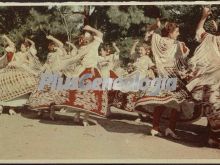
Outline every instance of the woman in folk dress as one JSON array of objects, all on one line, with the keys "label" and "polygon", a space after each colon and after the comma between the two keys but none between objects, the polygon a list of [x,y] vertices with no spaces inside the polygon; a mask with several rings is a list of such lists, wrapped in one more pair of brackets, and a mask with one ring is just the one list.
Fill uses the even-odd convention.
[{"label": "woman in folk dress", "polygon": [[[47,59],[45,63],[41,69],[41,73],[45,72],[48,73],[52,74],[56,74],[59,76],[63,76],[63,74],[62,70],[65,66],[65,62],[64,62],[67,58],[67,54],[63,46],[64,46],[63,43],[54,37],[50,35],[46,37],[46,38],[51,41],[48,46],[49,53],[48,54]],[[51,90],[51,88],[47,86],[46,88],[41,91],[39,91],[37,87],[34,90],[30,96],[28,101],[28,105],[33,109],[39,109],[45,107],[49,107],[53,104],[62,104],[67,98],[67,93],[68,92],[64,91]],[[42,115],[42,111],[39,111],[39,115]],[[51,118],[53,119],[52,115]]]},{"label": "woman in folk dress", "polygon": [[12,67],[19,68],[25,70],[30,73],[35,75],[38,76],[39,72],[41,68],[40,69],[41,64],[37,56],[36,57],[37,51],[35,47],[35,43],[31,40],[27,38],[26,37],[25,42],[24,42],[21,44],[20,51],[15,53],[12,59],[8,65],[8,66],[14,68]]},{"label": "woman in folk dress", "polygon": [[[51,41],[48,46],[49,53],[48,54],[47,59],[44,65],[41,70],[42,74],[44,72],[52,74],[55,74],[64,78],[69,76],[73,76],[74,70],[70,70],[75,68],[75,63],[78,59],[76,55],[77,50],[76,49],[71,43],[66,43],[73,47],[72,51],[69,53],[65,50],[64,45],[61,41],[54,37],[50,35],[46,37],[46,38]],[[51,90],[51,87],[47,86],[41,91],[39,91],[37,87],[32,93],[29,98],[28,104],[31,109],[35,109],[39,110],[38,114],[40,117],[43,113],[42,109],[46,109],[50,108],[50,106],[55,104],[58,105],[64,104],[68,99],[69,94],[67,91],[63,90]],[[54,120],[53,111],[51,111],[50,116],[51,119]],[[65,109],[61,109],[62,112]]]},{"label": "woman in folk dress", "polygon": [[[83,91],[80,89],[73,90],[51,91],[48,87],[42,91],[35,91],[31,96],[29,100],[29,104],[31,108],[39,109],[42,107],[49,107],[53,104],[67,106],[75,108],[79,108],[105,117],[107,106],[106,108],[107,102],[107,94],[102,91],[96,90],[87,90]],[[64,73],[65,69],[71,65],[71,60],[72,60],[73,65],[76,61],[80,61],[80,65],[77,68],[78,73],[75,72],[79,79],[86,74],[91,74],[91,76],[88,80],[92,81],[96,78],[101,76],[97,69],[98,59],[98,48],[102,42],[102,38],[103,34],[99,31],[88,25],[84,27],[85,34],[81,36],[80,41],[80,47],[77,52],[78,52],[76,56],[69,61],[69,65],[65,66],[62,64],[56,64],[59,63],[65,63],[65,61],[60,60],[51,61],[48,68],[53,72],[58,71],[58,73]],[[88,125],[87,121],[85,121],[84,125]],[[53,120],[53,115],[51,112],[51,117]],[[58,65],[63,67],[57,67]]]},{"label": "woman in folk dress", "polygon": [[56,73],[61,74],[60,70],[66,65],[62,63],[64,59],[65,60],[68,56],[67,55],[66,49],[65,51],[64,45],[61,41],[51,35],[46,36],[46,37],[49,41],[50,39],[50,42],[48,46],[49,53],[48,54],[46,64],[45,62],[43,69],[42,67],[42,72],[47,71],[45,72]]},{"label": "woman in folk dress", "polygon": [[3,35],[2,38],[5,42],[6,40],[7,47],[6,45],[5,52],[6,52],[0,59],[0,69],[1,69],[7,66],[10,61],[11,61],[16,50],[15,45],[11,40],[10,38],[5,35]]},{"label": "woman in folk dress", "polygon": [[73,61],[77,60],[78,65],[76,67],[74,71],[74,75],[72,76],[78,77],[84,72],[86,71],[91,72],[94,76],[96,71],[97,74],[98,56],[98,49],[100,45],[101,42],[102,44],[102,36],[103,34],[99,31],[95,29],[88,25],[86,25],[83,30],[84,30],[84,34],[80,35],[79,40],[79,48],[76,55],[75,59]]},{"label": "woman in folk dress", "polygon": [[75,69],[79,64],[80,66],[80,61],[77,57],[78,52],[78,48],[72,43],[68,41],[66,41],[66,46],[67,44],[66,48],[67,46],[66,50],[68,50],[67,53],[69,57],[69,59],[70,59],[68,63],[66,63],[66,67],[62,70],[63,74],[67,77],[74,77],[75,75]]},{"label": "woman in folk dress", "polygon": [[156,77],[154,75],[154,73],[156,68],[155,64],[154,64],[149,56],[151,51],[149,46],[144,44],[143,44],[138,47],[138,51],[136,54],[137,43],[138,45],[139,41],[138,39],[133,45],[132,49],[131,50],[131,56],[137,56],[136,60],[135,61],[132,65],[133,65],[134,71],[135,73],[135,71],[140,73],[140,78],[142,79],[147,77],[152,78]]},{"label": "woman in folk dress", "polygon": [[[120,51],[116,45],[117,44],[113,42],[112,44],[113,48],[114,46],[115,52],[116,53],[110,54],[110,51],[108,47],[104,46],[100,46],[99,50],[100,54],[100,55],[98,59],[98,67],[100,71],[102,77],[106,78],[109,77],[117,77],[115,76],[114,75],[116,73],[113,73],[114,65],[119,59],[119,55]],[[111,75],[112,73],[113,75]]]},{"label": "woman in folk dress", "polygon": [[[25,105],[27,101],[30,93],[35,89],[37,85],[38,75],[39,74],[41,65],[36,55],[37,52],[35,48],[34,42],[29,39],[25,39],[27,40],[21,44],[21,51],[18,52],[14,54],[12,60],[8,63],[7,67],[1,70],[0,77],[0,92],[1,90],[0,102],[1,106],[5,106],[14,107]],[[14,110],[10,108],[9,113],[11,114],[15,114]]]},{"label": "woman in folk dress", "polygon": [[[6,41],[7,45],[5,49],[6,54],[5,52],[4,55],[0,57],[0,69],[2,69],[6,67],[11,60],[16,50],[15,45],[11,40],[9,37],[4,34],[2,37],[3,40]],[[3,108],[1,105],[0,110],[0,115],[3,111]],[[15,112],[11,110],[10,112],[13,114]]]},{"label": "woman in folk dress", "polygon": [[61,41],[54,37],[50,35],[46,37],[46,38],[51,41],[48,46],[49,53],[47,59],[47,60],[43,68],[42,67],[42,72],[46,71],[47,72],[62,74],[64,76],[70,76],[68,77],[74,76],[76,66],[78,61],[79,61],[78,54],[78,50],[76,46],[68,41],[66,43],[70,48],[71,46],[71,51],[67,50],[69,51],[66,50],[64,45]]},{"label": "woman in folk dress", "polygon": [[[80,46],[77,53],[76,58],[79,62],[79,64],[74,71],[75,72],[75,76],[80,78],[86,74],[91,74],[91,77],[86,80],[87,81],[92,81],[97,78],[101,78],[101,74],[98,70],[98,49],[100,45],[103,41],[102,40],[103,36],[102,32],[101,32],[94,28],[88,25],[87,25],[82,29],[84,30],[84,34],[80,36],[79,44]],[[107,91],[97,90],[87,90],[83,91],[79,90],[75,89],[77,90],[71,90],[69,93],[69,99],[65,104],[70,106],[86,110],[86,111],[94,113],[98,115],[105,116],[106,116],[108,107],[107,99],[108,95],[107,97],[108,92]],[[88,125],[87,121],[83,121],[84,125]],[[85,113],[86,117],[89,114]]]},{"label": "woman in folk dress", "polygon": [[[147,42],[151,36],[151,46],[156,65],[158,71],[158,75],[164,77],[173,77],[177,78],[177,87],[176,91],[169,92],[167,91],[161,91],[158,96],[148,96],[147,92],[144,96],[137,99],[135,111],[139,112],[150,113],[153,117],[153,127],[151,131],[151,135],[161,135],[159,126],[159,122],[162,116],[169,118],[169,125],[167,129],[166,127],[165,134],[166,136],[170,136],[174,138],[178,138],[176,134],[174,133],[177,120],[179,119],[190,120],[193,116],[193,109],[194,105],[192,102],[188,102],[187,98],[189,97],[187,93],[184,89],[184,85],[179,77],[180,73],[182,73],[182,66],[184,66],[184,58],[189,54],[189,50],[183,42],[176,41],[179,34],[179,26],[175,23],[167,23],[162,30],[162,37],[158,34],[154,33],[154,30],[160,26],[160,22],[158,18],[156,25],[151,26],[150,30],[146,34],[145,39]],[[184,106],[187,109],[183,109]]]},{"label": "woman in folk dress", "polygon": [[[131,50],[130,54],[133,60],[134,58],[135,60],[135,62],[133,64],[131,63],[128,64],[128,72],[131,74],[137,73],[137,71],[140,75],[140,79],[148,78],[152,79],[155,78],[156,71],[156,67],[152,60],[149,56],[151,52],[150,47],[146,44],[142,43],[142,44],[138,46],[139,42],[139,40],[136,40],[133,45]],[[140,113],[138,113],[139,116],[137,120],[136,118],[136,122],[140,122],[143,118],[143,115]]]},{"label": "woman in folk dress", "polygon": [[[134,78],[137,72],[138,73],[139,73],[140,79],[146,78],[146,77],[150,78],[154,78],[154,74],[153,70],[155,70],[155,65],[149,57],[150,49],[148,46],[144,45],[139,46],[138,52],[137,54],[135,50],[138,42],[136,41],[133,46],[131,50],[131,56],[138,56],[133,64],[128,64],[128,67],[127,72],[129,73],[123,76],[125,78]],[[123,110],[130,111],[134,111],[136,100],[137,97],[139,93],[139,91],[133,91],[115,90],[117,91],[112,91],[112,93],[113,94],[109,95],[110,105]],[[141,117],[141,115],[138,116]],[[138,118],[137,122],[139,120]]]},{"label": "woman in folk dress", "polygon": [[[211,146],[220,147],[220,88],[220,38],[219,34],[213,35],[205,31],[203,27],[207,18],[211,13],[210,8],[204,8],[203,11],[202,17],[198,25],[196,32],[196,39],[200,44],[195,51],[193,57],[189,61],[191,72],[191,79],[188,81],[187,88],[192,94],[195,99],[200,102],[204,102],[205,115],[207,116],[210,130],[209,138],[208,142]],[[218,30],[217,27],[215,27],[217,33]]]}]

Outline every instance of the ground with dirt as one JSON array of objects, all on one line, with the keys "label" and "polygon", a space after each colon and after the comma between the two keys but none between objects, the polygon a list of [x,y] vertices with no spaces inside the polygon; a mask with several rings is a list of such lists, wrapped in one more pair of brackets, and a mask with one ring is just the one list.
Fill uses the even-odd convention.
[{"label": "ground with dirt", "polygon": [[215,161],[219,161],[220,157],[220,150],[207,147],[206,141],[207,135],[207,131],[206,126],[207,122],[205,118],[203,118],[192,124],[178,124],[177,131],[182,140],[174,140],[158,137],[153,137],[149,135],[151,127],[150,120],[149,122],[137,123],[133,121],[137,118],[137,115],[132,113],[125,113],[122,111],[115,110],[110,119],[97,118],[91,117],[97,121],[96,125],[93,124],[87,127],[83,127],[82,124],[73,122],[73,118],[71,116],[61,115],[56,115],[56,121],[51,121],[46,115],[39,119],[36,112],[28,111],[19,113],[13,116],[9,116],[8,114],[2,114],[0,117],[0,160],[12,161],[15,160],[34,160],[38,161],[42,160],[55,162],[68,160],[72,162],[85,161],[118,161],[128,160],[128,162],[144,161],[145,162],[152,159],[157,160],[192,159],[199,159],[200,161],[204,159],[212,159]]}]

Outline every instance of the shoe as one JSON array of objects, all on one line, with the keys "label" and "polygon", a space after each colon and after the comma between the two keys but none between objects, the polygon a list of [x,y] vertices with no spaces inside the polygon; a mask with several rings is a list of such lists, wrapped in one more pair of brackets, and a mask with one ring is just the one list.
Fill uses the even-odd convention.
[{"label": "shoe", "polygon": [[208,144],[209,146],[213,148],[220,148],[220,141],[210,138],[209,137]]},{"label": "shoe", "polygon": [[152,129],[151,128],[151,132],[150,132],[152,136],[157,136],[161,137],[162,135],[159,131]]},{"label": "shoe", "polygon": [[170,128],[166,128],[165,132],[165,136],[169,136],[175,139],[179,139],[181,138],[177,136]]},{"label": "shoe", "polygon": [[41,110],[37,112],[37,116],[40,117],[44,116],[43,115],[43,110],[42,112]]},{"label": "shoe", "polygon": [[89,125],[88,121],[83,121],[83,126],[85,127],[89,126]]},{"label": "shoe", "polygon": [[138,118],[134,121],[137,123],[141,123],[142,120],[139,118]]},{"label": "shoe", "polygon": [[9,109],[9,115],[16,115],[16,113],[13,109]]},{"label": "shoe", "polygon": [[63,108],[59,111],[62,113],[66,113],[68,111],[64,108]]}]

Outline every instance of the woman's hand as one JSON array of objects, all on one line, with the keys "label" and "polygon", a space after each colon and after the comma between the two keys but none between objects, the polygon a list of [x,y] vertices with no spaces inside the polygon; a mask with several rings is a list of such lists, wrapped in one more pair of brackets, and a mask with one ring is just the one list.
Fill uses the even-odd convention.
[{"label": "woman's hand", "polygon": [[211,9],[207,7],[205,7],[203,8],[203,12],[202,16],[203,18],[207,18],[211,13],[212,15]]},{"label": "woman's hand", "polygon": [[159,18],[157,18],[156,21],[157,28],[160,28],[161,27],[161,23]]},{"label": "woman's hand", "polygon": [[91,26],[87,25],[86,24],[83,28],[83,30],[87,31],[91,31],[93,28]]},{"label": "woman's hand", "polygon": [[49,40],[52,40],[54,37],[51,35],[49,35],[45,37]]},{"label": "woman's hand", "polygon": [[91,32],[96,36],[102,39],[103,37],[103,33],[100,31],[88,25],[87,25],[85,26],[84,26],[83,30],[90,32]]}]

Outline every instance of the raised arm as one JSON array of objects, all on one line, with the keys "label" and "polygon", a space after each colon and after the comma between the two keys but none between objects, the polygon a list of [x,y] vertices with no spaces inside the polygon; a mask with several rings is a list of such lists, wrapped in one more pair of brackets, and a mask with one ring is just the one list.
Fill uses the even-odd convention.
[{"label": "raised arm", "polygon": [[114,63],[119,60],[119,56],[120,52],[119,48],[117,47],[115,42],[113,42],[112,45],[116,51],[113,56],[113,63]]},{"label": "raised arm", "polygon": [[31,54],[31,55],[36,56],[37,52],[37,50],[35,46],[35,42],[28,38],[25,38],[25,41],[30,43],[31,45],[29,50]]},{"label": "raised arm", "polygon": [[137,45],[139,42],[139,40],[136,40],[133,45],[131,49],[130,54],[133,60],[133,58],[135,53],[135,48],[136,50]]},{"label": "raised arm", "polygon": [[67,41],[66,44],[70,45],[73,49],[77,49],[75,45],[72,43]]},{"label": "raised arm", "polygon": [[5,34],[1,37],[6,40],[6,41],[10,47],[15,47],[15,46],[14,42],[10,41],[12,40],[8,38],[10,37],[7,37]]},{"label": "raised arm", "polygon": [[151,25],[150,26],[146,33],[145,32],[145,36],[144,40],[147,41],[149,40],[149,38],[154,32],[157,28],[160,28],[161,24],[160,20],[161,19],[157,18],[155,23]]},{"label": "raised arm", "polygon": [[201,29],[203,29],[205,22],[209,15],[212,13],[210,9],[206,7],[204,7],[203,10],[202,16],[199,22],[197,27],[197,31]]},{"label": "raised arm", "polygon": [[100,38],[103,38],[103,33],[100,31],[88,25],[86,25],[83,29],[83,30],[94,33],[94,35]]},{"label": "raised arm", "polygon": [[35,46],[35,42],[28,38],[25,38],[25,41],[29,42],[31,45],[31,46]]},{"label": "raised arm", "polygon": [[119,52],[120,54],[120,51],[115,42],[113,42],[112,45],[118,54]]},{"label": "raised arm", "polygon": [[46,38],[54,42],[58,47],[62,48],[64,46],[62,42],[54,37],[50,35],[49,34]]}]

